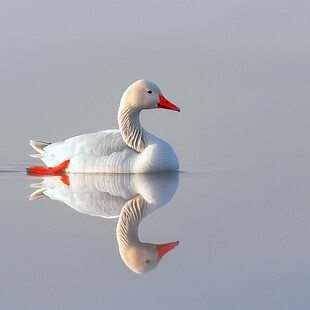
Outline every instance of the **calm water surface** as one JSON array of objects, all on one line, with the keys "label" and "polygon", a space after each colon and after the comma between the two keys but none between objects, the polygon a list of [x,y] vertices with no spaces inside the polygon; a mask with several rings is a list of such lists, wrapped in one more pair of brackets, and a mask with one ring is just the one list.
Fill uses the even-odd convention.
[{"label": "calm water surface", "polygon": [[[206,173],[188,172],[165,174],[123,176],[103,175],[74,175],[67,178],[54,176],[43,179],[25,175],[25,163],[7,163],[1,163],[0,184],[2,197],[0,235],[1,240],[0,297],[1,309],[230,309],[308,309],[310,305],[310,224],[308,173],[296,170]],[[175,241],[180,242],[158,261],[157,251],[154,245]]]}]

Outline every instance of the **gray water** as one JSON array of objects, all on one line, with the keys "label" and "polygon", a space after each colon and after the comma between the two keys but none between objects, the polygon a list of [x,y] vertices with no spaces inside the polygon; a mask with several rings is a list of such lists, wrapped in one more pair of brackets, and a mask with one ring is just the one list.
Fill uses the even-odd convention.
[{"label": "gray water", "polygon": [[309,295],[310,221],[308,175],[299,171],[280,170],[267,172],[183,173],[178,175],[178,187],[172,199],[165,205],[154,211],[142,220],[139,229],[139,237],[143,242],[162,243],[179,240],[179,245],[164,256],[156,268],[143,274],[137,274],[125,265],[120,256],[116,236],[117,218],[104,218],[80,213],[61,202],[45,198],[29,202],[28,196],[33,190],[28,185],[42,181],[34,177],[26,176],[24,172],[1,172],[0,179],[2,198],[0,234],[1,238],[1,309],[83,309],[90,308],[129,309],[306,309],[310,306]]},{"label": "gray water", "polygon": [[[309,1],[173,1],[142,2],[138,1],[58,1],[48,2],[32,1],[0,2],[1,47],[0,94],[0,191],[1,195],[0,238],[0,309],[7,309],[251,309],[310,309],[310,230],[309,185],[310,165],[309,120],[310,50]],[[166,98],[181,108],[181,113],[163,110],[144,111],[140,121],[146,129],[172,145],[180,161],[180,172],[172,176],[151,176],[141,180],[87,177],[81,181],[70,179],[70,187],[56,177],[47,179],[48,186],[54,186],[53,197],[29,201],[29,195],[39,189],[30,186],[43,180],[26,174],[25,167],[40,164],[27,156],[33,152],[28,145],[28,139],[55,141],[79,134],[117,127],[116,115],[121,94],[129,84],[143,77],[158,84]],[[137,198],[149,203],[138,221],[140,241],[151,243],[180,242],[151,270],[139,275],[125,263],[120,253],[117,230],[120,212]],[[69,201],[61,202],[59,191],[67,193],[72,190]]]}]

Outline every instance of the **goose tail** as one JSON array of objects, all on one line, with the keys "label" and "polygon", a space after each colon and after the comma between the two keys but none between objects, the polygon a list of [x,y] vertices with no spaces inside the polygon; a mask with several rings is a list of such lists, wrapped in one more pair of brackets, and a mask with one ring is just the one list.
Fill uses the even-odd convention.
[{"label": "goose tail", "polygon": [[36,157],[36,159],[39,155],[43,155],[43,156],[47,153],[44,150],[45,147],[51,144],[51,143],[40,141],[30,140],[29,142],[30,146],[34,148],[39,154],[35,154],[30,156],[32,157]]}]

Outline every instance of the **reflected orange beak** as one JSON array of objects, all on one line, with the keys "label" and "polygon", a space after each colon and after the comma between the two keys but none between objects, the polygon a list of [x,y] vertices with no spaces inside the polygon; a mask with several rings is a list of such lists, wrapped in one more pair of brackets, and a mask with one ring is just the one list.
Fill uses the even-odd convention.
[{"label": "reflected orange beak", "polygon": [[180,112],[180,108],[173,104],[169,101],[163,96],[159,95],[160,102],[158,103],[158,107],[160,108],[174,110]]},{"label": "reflected orange beak", "polygon": [[158,257],[157,256],[158,261],[160,259],[167,253],[171,250],[175,248],[179,243],[179,241],[175,241],[177,242],[173,242],[162,244],[157,245]]}]

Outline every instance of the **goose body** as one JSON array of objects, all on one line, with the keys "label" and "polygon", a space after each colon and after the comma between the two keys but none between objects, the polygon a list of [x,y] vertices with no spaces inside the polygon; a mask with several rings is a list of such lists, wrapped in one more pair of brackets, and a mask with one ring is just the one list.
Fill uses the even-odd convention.
[{"label": "goose body", "polygon": [[157,85],[151,82],[144,80],[139,80],[128,87],[122,96],[118,114],[118,119],[119,129],[108,130],[76,136],[59,142],[51,143],[40,142],[31,140],[30,145],[39,153],[31,156],[41,159],[49,168],[33,167],[27,169],[31,172],[47,173],[51,171],[58,172],[58,168],[67,172],[80,173],[143,173],[174,170],[178,170],[179,166],[177,157],[171,146],[166,142],[147,132],[142,126],[139,119],[139,114],[143,109],[162,108],[180,111],[180,109],[165,99]]}]

